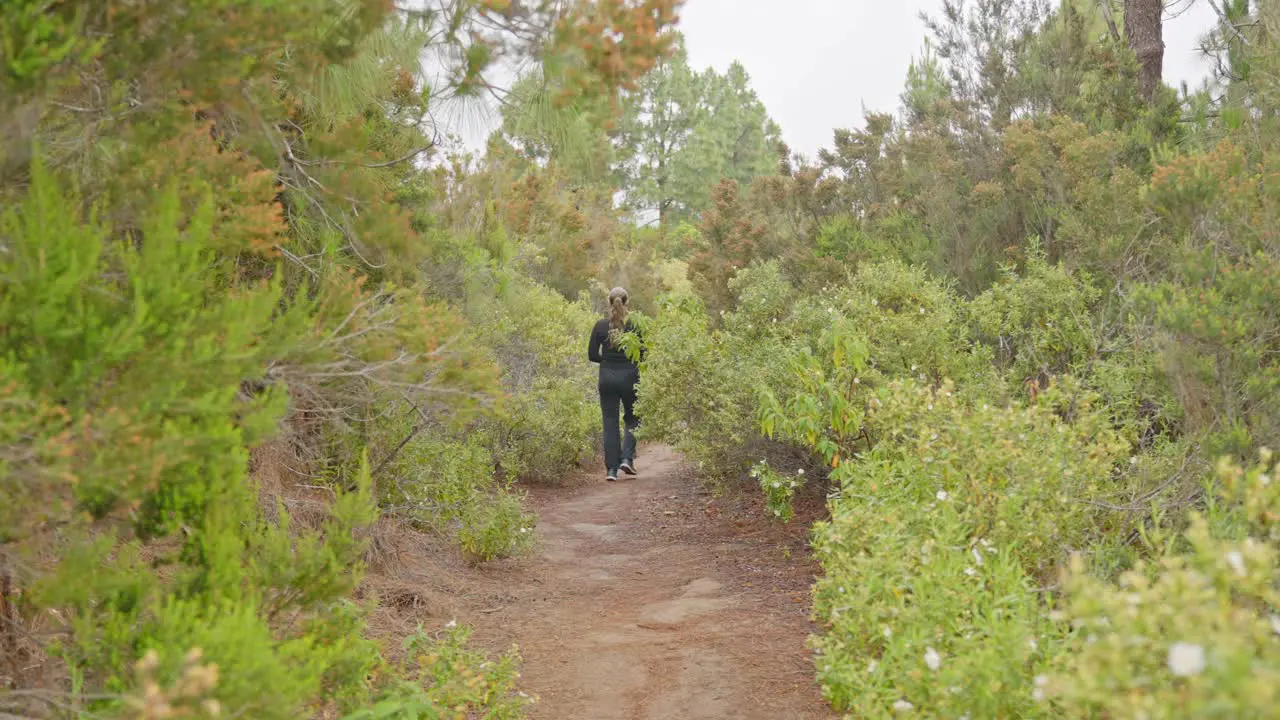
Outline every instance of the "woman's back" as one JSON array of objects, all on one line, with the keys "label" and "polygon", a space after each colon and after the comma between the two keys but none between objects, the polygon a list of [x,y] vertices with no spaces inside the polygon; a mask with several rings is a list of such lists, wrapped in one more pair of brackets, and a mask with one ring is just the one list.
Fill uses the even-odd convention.
[{"label": "woman's back", "polygon": [[[589,361],[613,366],[620,365],[634,365],[622,348],[615,345],[612,338],[612,329],[609,319],[600,319],[595,325],[591,334],[589,349]],[[633,326],[628,319],[623,326],[623,332],[633,332]]]},{"label": "woman's back", "polygon": [[[624,288],[618,287],[609,292],[609,317],[598,321],[592,330],[588,352],[590,361],[600,364],[598,388],[602,413],[604,436],[604,457],[607,471],[606,480],[616,481],[619,471],[632,475],[636,474],[635,464],[636,440],[633,432],[640,422],[634,411],[640,377],[637,365],[628,358],[620,343],[616,342],[619,333],[633,332],[633,325],[627,317],[628,294]],[[618,422],[620,408],[624,414],[625,432],[620,438]]]}]

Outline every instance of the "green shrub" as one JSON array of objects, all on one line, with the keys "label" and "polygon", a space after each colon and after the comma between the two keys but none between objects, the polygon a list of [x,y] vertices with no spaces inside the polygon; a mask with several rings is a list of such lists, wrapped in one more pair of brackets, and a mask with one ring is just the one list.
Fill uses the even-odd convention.
[{"label": "green shrub", "polygon": [[1276,446],[1280,441],[1280,344],[1280,317],[1275,290],[1280,284],[1280,259],[1273,255],[1258,253],[1236,258],[1218,258],[1211,248],[1195,248],[1176,254],[1181,263],[1175,277],[1140,287],[1134,295],[1157,334],[1154,345],[1160,352],[1161,365],[1180,402],[1187,432],[1215,434],[1217,449],[1243,460],[1262,446]]},{"label": "green shrub", "polygon": [[[1067,423],[1043,406],[998,408],[963,398],[946,385],[936,391],[904,383],[891,386],[872,400],[867,422],[878,442],[869,462],[890,461],[898,477],[911,477],[915,501],[926,502],[939,491],[948,493],[976,531],[1019,557],[1028,572],[1044,574],[1054,568],[1057,554],[1086,547],[1098,536],[1099,509],[1087,501],[1116,487],[1117,470],[1129,457],[1129,447],[1098,411],[1082,402],[1075,422]],[[851,468],[847,475],[865,487]]]},{"label": "green shrub", "polygon": [[534,700],[515,688],[519,656],[515,648],[494,660],[466,647],[472,630],[451,622],[442,632],[433,637],[420,629],[404,640],[405,660],[398,672],[399,680],[384,692],[384,696],[369,706],[344,716],[343,720],[434,720],[448,718],[481,718],[485,720],[514,720],[523,717],[523,709]]},{"label": "green shrub", "polygon": [[[387,510],[407,517],[423,530],[455,537],[466,555],[484,561],[517,554],[527,547],[532,538],[530,531],[535,519],[524,510],[507,481],[500,480],[495,471],[494,458],[481,435],[465,435],[463,439],[442,428],[432,428],[412,436],[386,468],[381,502]],[[399,431],[408,437],[413,431],[406,422]]]},{"label": "green shrub", "polygon": [[[1060,633],[1044,615],[1036,585],[1014,553],[980,534],[958,500],[917,500],[910,476],[898,476],[888,469],[871,480],[882,488],[875,496],[848,490],[834,503],[832,520],[814,525],[813,544],[825,573],[816,585],[815,612],[825,633],[814,641],[818,677],[828,701],[853,717],[888,717],[908,707],[927,717],[1036,717],[1033,680],[1054,652]],[[861,471],[873,470],[870,462]]]},{"label": "green shrub", "polygon": [[[382,503],[388,509],[412,519],[422,530],[445,532],[470,513],[474,507],[486,500],[488,491],[496,485],[493,462],[488,450],[478,440],[460,441],[451,437],[452,433],[439,429],[429,429],[411,438],[384,471]],[[404,423],[402,436],[413,432],[412,423]]]},{"label": "green shrub", "polygon": [[800,469],[793,475],[784,475],[772,469],[767,462],[763,460],[752,466],[749,475],[758,481],[765,498],[765,510],[779,521],[788,522],[794,517],[793,499],[797,488],[803,485],[804,470]]},{"label": "green shrub", "polygon": [[[558,482],[589,456],[594,447],[600,419],[599,409],[594,397],[587,397],[583,389],[586,384],[581,377],[564,378],[541,376],[535,377],[526,388],[505,398],[500,411],[478,423],[477,431],[482,434],[501,472],[508,478],[554,483]],[[584,351],[581,363],[586,364]]]},{"label": "green shrub", "polygon": [[[1103,490],[1125,449],[1100,420],[1067,425],[1043,408],[995,408],[966,401],[945,384],[936,391],[907,382],[891,384],[867,396],[866,424],[878,442],[856,460],[840,462],[831,475],[840,485],[830,521],[814,526],[814,546],[825,572],[817,587],[816,612],[828,629],[817,643],[819,675],[832,702],[861,716],[882,716],[904,703],[939,717],[1036,717],[1035,682],[1060,639],[1061,629],[1050,622],[1038,588],[1053,571],[1067,549],[1088,547],[1096,542],[1101,515],[1087,500]],[[865,671],[873,659],[875,672]]]},{"label": "green shrub", "polygon": [[744,364],[727,349],[722,336],[712,331],[700,301],[694,296],[667,296],[660,303],[660,308],[644,338],[648,353],[642,366],[637,408],[643,436],[670,444],[698,467],[703,476],[712,480],[722,480],[734,476],[746,466],[750,438],[755,435],[750,418],[754,401],[750,379],[741,377]]},{"label": "green shrub", "polygon": [[507,271],[498,271],[499,291],[491,296],[477,296],[469,300],[468,314],[479,329],[480,338],[502,370],[505,398],[500,408],[477,423],[475,431],[483,435],[502,471],[509,477],[549,482],[557,481],[594,450],[599,423],[593,368],[586,360],[587,339],[596,318],[584,300],[570,302],[551,289]]},{"label": "green shrub", "polygon": [[474,561],[483,562],[519,554],[531,545],[533,537],[531,532],[537,518],[525,511],[520,498],[508,492],[501,492],[484,504],[476,505],[462,519],[458,535],[460,545],[466,556]]},{"label": "green shrub", "polygon": [[112,241],[103,225],[79,214],[76,195],[63,191],[37,166],[29,196],[0,222],[7,253],[0,254],[0,344],[6,388],[0,419],[4,474],[7,503],[0,554],[24,571],[12,580],[24,592],[24,611],[61,619],[51,650],[89,697],[87,711],[115,714],[138,679],[133,663],[154,651],[157,676],[166,684],[185,672],[182,660],[194,646],[218,669],[218,680],[201,695],[227,711],[265,718],[293,718],[320,695],[355,703],[364,693],[364,673],[377,659],[376,649],[361,638],[363,622],[346,601],[359,578],[364,545],[356,533],[375,519],[367,466],[357,460],[344,491],[312,527],[294,527],[287,512],[271,523],[259,511],[257,489],[248,477],[247,446],[264,440],[284,415],[286,394],[262,378],[270,363],[286,354],[310,332],[299,314],[282,311],[279,285],[259,282],[229,290],[231,271],[213,250],[211,203],[202,204],[187,221],[173,188],[159,193],[142,226],[141,241]]},{"label": "green shrub", "polygon": [[841,311],[853,326],[868,339],[870,352],[869,363],[879,373],[890,378],[925,376],[935,382],[945,377],[963,379],[976,385],[991,374],[990,357],[974,353],[964,318],[964,304],[948,283],[932,277],[924,269],[895,262],[861,265],[849,287],[833,294],[827,301],[830,306]]},{"label": "green shrub", "polygon": [[1091,307],[1100,293],[1090,285],[1087,276],[1070,274],[1060,266],[1050,266],[1041,252],[1034,248],[1021,275],[1008,269],[1001,281],[974,299],[968,306],[979,338],[991,348],[997,361],[1019,380],[1055,375],[1074,370],[1096,355],[1098,343],[1093,326],[1096,321]]},{"label": "green shrub", "polygon": [[[982,393],[960,392],[946,379],[936,386],[913,379],[869,382],[871,344],[853,321],[837,316],[815,352],[807,348],[792,353],[791,366],[799,389],[788,396],[763,394],[759,423],[766,434],[788,440],[818,456],[836,487],[829,521],[815,523],[812,542],[825,573],[816,586],[815,611],[826,630],[815,642],[819,678],[830,702],[858,717],[882,717],[909,709],[940,717],[1034,717],[1040,714],[1036,681],[1060,647],[1064,628],[1050,620],[1039,587],[1051,577],[1068,550],[1097,546],[1101,527],[1123,525],[1123,517],[1104,511],[1091,501],[1110,491],[1130,447],[1088,395],[1078,397],[1072,423],[1059,416],[1060,397],[1050,394],[1031,407],[996,407]],[[785,519],[795,480],[762,467],[756,469],[773,514]]]},{"label": "green shrub", "polygon": [[1280,596],[1276,583],[1280,568],[1280,483],[1273,482],[1280,467],[1265,450],[1260,461],[1247,471],[1226,460],[1217,468],[1217,497],[1205,513],[1193,512],[1184,539],[1154,565],[1141,564],[1112,582],[1091,575],[1078,560],[1067,575],[1065,613],[1074,630],[1063,655],[1043,683],[1044,700],[1066,716],[1241,718],[1273,717],[1280,697]]},{"label": "green shrub", "polygon": [[816,251],[819,256],[830,258],[849,264],[864,262],[877,263],[894,260],[909,264],[918,264],[928,262],[933,252],[929,239],[918,227],[914,219],[898,212],[876,219],[871,223],[864,223],[847,215],[836,215],[824,221],[818,229],[814,242]]}]

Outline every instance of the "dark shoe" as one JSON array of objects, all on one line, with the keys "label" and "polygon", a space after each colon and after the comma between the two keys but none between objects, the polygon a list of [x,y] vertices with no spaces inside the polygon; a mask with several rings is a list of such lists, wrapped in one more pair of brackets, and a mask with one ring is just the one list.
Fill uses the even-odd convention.
[{"label": "dark shoe", "polygon": [[633,476],[637,474],[632,461],[623,461],[620,466],[620,469],[627,474]]},{"label": "dark shoe", "polygon": [[606,481],[613,482],[617,480],[617,475],[616,471],[609,471],[606,477]]}]

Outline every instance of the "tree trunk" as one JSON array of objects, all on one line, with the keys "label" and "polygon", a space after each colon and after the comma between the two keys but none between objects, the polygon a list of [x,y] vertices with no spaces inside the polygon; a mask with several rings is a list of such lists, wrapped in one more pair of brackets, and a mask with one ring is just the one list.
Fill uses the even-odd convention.
[{"label": "tree trunk", "polygon": [[1124,31],[1128,46],[1133,50],[1139,61],[1141,86],[1144,97],[1148,100],[1153,98],[1162,81],[1162,72],[1164,48],[1162,29],[1163,0],[1124,0]]},{"label": "tree trunk", "polygon": [[17,613],[13,598],[15,594],[11,575],[3,555],[0,555],[0,656],[8,659],[9,668],[8,675],[9,683],[0,683],[0,687],[8,684],[10,689],[18,687],[20,669],[18,655],[17,632]]}]

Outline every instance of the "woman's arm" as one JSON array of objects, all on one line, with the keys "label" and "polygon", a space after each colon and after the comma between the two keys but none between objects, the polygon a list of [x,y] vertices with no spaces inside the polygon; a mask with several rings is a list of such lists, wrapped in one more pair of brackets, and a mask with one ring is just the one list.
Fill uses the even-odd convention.
[{"label": "woman's arm", "polygon": [[588,351],[588,358],[591,363],[602,363],[601,347],[605,339],[600,332],[600,326],[598,323],[593,328],[590,337]]}]

